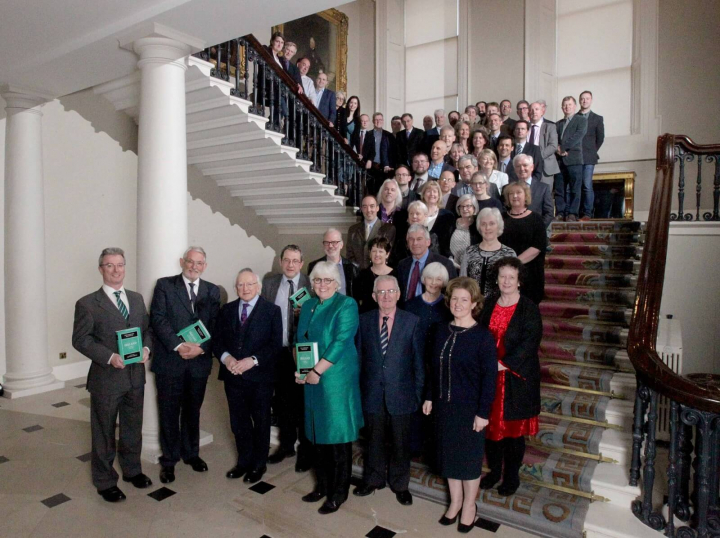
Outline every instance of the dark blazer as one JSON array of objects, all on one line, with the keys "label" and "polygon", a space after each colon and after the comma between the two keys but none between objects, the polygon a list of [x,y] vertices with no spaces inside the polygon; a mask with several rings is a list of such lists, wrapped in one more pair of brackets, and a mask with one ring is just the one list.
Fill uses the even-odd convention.
[{"label": "dark blazer", "polygon": [[598,152],[604,141],[605,136],[604,127],[604,122],[603,117],[595,113],[591,110],[587,116],[587,130],[582,142],[583,165],[593,165],[597,164],[599,159]]},{"label": "dark blazer", "polygon": [[[341,257],[342,264],[346,285],[346,296],[353,297],[353,282],[357,276],[359,271],[358,267],[351,262],[346,257]],[[327,256],[325,256],[311,262],[308,267],[308,275],[311,273],[316,263],[323,261],[327,261]]]},{"label": "dark blazer", "polygon": [[369,242],[376,237],[385,237],[389,241],[391,245],[394,243],[396,230],[392,224],[382,222],[378,216],[375,224],[371,230],[368,239],[365,241],[365,223],[364,219],[360,222],[353,225],[349,228],[346,250],[347,259],[360,268],[363,269],[371,265],[368,246]]},{"label": "dark blazer", "polygon": [[361,367],[360,379],[361,393],[364,412],[370,414],[382,414],[385,407],[390,415],[411,414],[418,410],[421,404],[425,377],[423,335],[421,331],[419,317],[397,308],[386,354],[383,356],[380,345],[379,310],[375,309],[360,316],[359,328],[355,340]]},{"label": "dark blazer", "polygon": [[[358,155],[362,155],[360,144],[360,133],[362,129],[359,121],[349,140],[349,143],[351,147]],[[372,131],[371,129],[366,131],[365,138],[365,142],[368,138],[368,134]]]},{"label": "dark blazer", "polygon": [[[542,217],[545,228],[549,227],[553,220],[554,216],[554,206],[550,187],[546,184],[533,178],[531,182],[530,187],[532,201],[528,208]],[[516,175],[514,181],[511,178],[511,182],[518,182]]]},{"label": "dark blazer", "polygon": [[[380,145],[380,168],[388,167],[395,168],[397,164],[397,151],[395,138],[389,131],[383,130]],[[362,154],[362,162],[363,166],[369,161],[374,162],[375,156],[375,148],[374,129],[366,131]],[[359,141],[359,130],[358,132],[358,143]]]},{"label": "dark blazer", "polygon": [[[522,154],[529,155],[533,160],[534,167],[532,175],[533,180],[542,181],[543,165],[544,164],[541,152],[539,147],[533,144],[525,143],[523,147]],[[512,165],[512,160],[517,154],[516,147],[512,150],[510,166],[507,167],[506,172],[508,175],[510,182],[517,181],[517,176]]]},{"label": "dark blazer", "polygon": [[439,140],[439,128],[435,127],[425,132],[424,140],[422,146],[422,151],[429,156],[431,150],[434,143]]},{"label": "dark blazer", "polygon": [[[173,376],[182,376],[187,370],[192,377],[208,377],[212,367],[212,340],[215,335],[215,322],[220,309],[220,292],[217,286],[204,280],[199,280],[199,285],[197,290],[196,311],[194,312],[181,274],[158,279],[154,292],[150,312],[150,319],[153,332],[154,352],[150,370],[157,374]],[[184,360],[174,349],[183,342],[176,333],[200,319],[211,334],[211,339],[201,345],[205,353],[191,360]]]},{"label": "dark blazer", "polygon": [[450,211],[457,219],[458,215],[456,209],[456,205],[459,197],[451,192],[449,195],[444,209]]},{"label": "dark blazer", "polygon": [[337,115],[336,104],[336,93],[326,87],[323,91],[320,101],[317,106],[318,111],[331,123],[336,124]]},{"label": "dark blazer", "polygon": [[454,212],[448,209],[440,209],[437,217],[430,232],[436,234],[438,241],[438,246],[440,254],[447,257],[451,255],[449,245],[451,236],[454,230],[456,219]]},{"label": "dark blazer", "polygon": [[[508,133],[512,133],[514,129],[517,122],[515,119],[508,117],[502,124]],[[509,135],[512,136],[512,134]]]},{"label": "dark blazer", "polygon": [[402,209],[406,211],[410,203],[417,200],[420,200],[420,196],[417,190],[409,188],[407,196],[403,196]]},{"label": "dark blazer", "polygon": [[145,364],[136,363],[128,365],[122,369],[118,369],[109,364],[110,357],[118,351],[116,331],[137,327],[141,329],[144,346],[152,350],[152,338],[149,317],[142,296],[138,293],[125,289],[129,305],[129,317],[126,321],[117,307],[101,288],[97,291],[85,296],[76,302],[75,309],[72,342],[73,347],[92,361],[87,380],[87,390],[92,394],[101,394],[105,395],[122,393],[145,386]]},{"label": "dark blazer", "polygon": [[[503,364],[518,376],[508,372],[505,377],[504,420],[528,419],[537,416],[540,412],[540,367],[538,353],[542,335],[542,321],[538,307],[528,298],[521,296],[504,337],[505,355],[502,359]],[[478,323],[488,328],[498,297],[487,298]]]},{"label": "dark blazer", "polygon": [[[414,257],[410,256],[401,260],[398,264],[397,271],[398,275],[397,276],[401,293],[401,299],[399,303],[404,303],[406,296],[407,289],[410,279],[410,273]],[[439,262],[447,269],[450,279],[457,277],[457,271],[453,263],[446,257],[429,251],[425,267],[429,264],[435,262]],[[424,290],[424,286],[422,286],[423,292]]]},{"label": "dark blazer", "polygon": [[[240,325],[239,309],[240,299],[230,302],[221,308],[216,325],[216,335],[213,339],[213,351],[219,361],[225,351],[238,360],[252,356],[257,358],[259,364],[242,374],[243,381],[270,383],[275,382],[275,372],[283,340],[283,330],[280,307],[260,297],[244,324]],[[234,382],[238,376],[232,375],[221,362],[218,379],[228,382]]]},{"label": "dark blazer", "polygon": [[302,79],[299,70],[296,65],[290,61],[289,61],[284,58],[280,58],[281,62],[286,72],[292,77],[294,81],[302,87]]},{"label": "dark blazer", "polygon": [[[342,107],[339,109],[337,109],[337,122],[336,127],[340,134],[344,138],[348,138],[347,130],[348,126],[348,112],[346,107]],[[360,123],[359,118],[356,113],[355,119],[350,123],[355,123],[355,128],[353,132],[353,136],[359,131],[360,127]],[[347,140],[350,142],[352,140]]]},{"label": "dark blazer", "polygon": [[560,149],[564,152],[568,152],[568,155],[559,158],[565,166],[578,165],[583,165],[582,141],[587,129],[587,121],[585,117],[578,114],[574,114],[568,123],[566,119],[560,120],[556,125]]},{"label": "dark blazer", "polygon": [[[559,168],[555,154],[558,146],[558,133],[555,124],[544,118],[540,128],[539,141],[538,145],[541,151],[541,155],[543,159],[543,175],[550,176],[559,173]],[[530,136],[531,130],[530,130],[528,136]],[[532,124],[529,128],[532,129]]]},{"label": "dark blazer", "polygon": [[416,153],[423,151],[424,147],[425,132],[421,129],[413,128],[409,138],[407,136],[407,131],[404,129],[395,136],[397,147],[398,159],[398,163],[409,165],[411,164],[412,159]]}]

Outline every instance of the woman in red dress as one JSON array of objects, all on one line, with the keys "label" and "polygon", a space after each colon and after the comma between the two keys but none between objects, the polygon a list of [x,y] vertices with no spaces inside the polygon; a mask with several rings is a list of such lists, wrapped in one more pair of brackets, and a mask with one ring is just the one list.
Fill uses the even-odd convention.
[{"label": "woman in red dress", "polygon": [[486,455],[490,471],[480,482],[481,489],[491,489],[502,479],[502,483],[498,488],[498,494],[507,496],[514,494],[520,485],[519,472],[525,452],[525,436],[535,435],[538,431],[538,418],[540,411],[540,370],[538,352],[542,335],[542,321],[537,305],[519,293],[524,279],[524,265],[517,257],[505,257],[496,262],[497,280],[499,295],[487,300],[480,317],[480,323],[489,329],[495,339],[497,348],[498,370],[495,395],[486,433]]}]

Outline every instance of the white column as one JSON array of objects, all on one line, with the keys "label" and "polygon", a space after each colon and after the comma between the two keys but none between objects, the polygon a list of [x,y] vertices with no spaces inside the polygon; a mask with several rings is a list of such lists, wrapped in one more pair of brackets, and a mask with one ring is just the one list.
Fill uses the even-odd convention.
[{"label": "white column", "polygon": [[42,114],[39,107],[52,98],[5,85],[0,90],[6,102],[5,182],[5,318],[7,371],[4,377],[5,396],[15,398],[63,388],[65,384],[55,378],[49,365],[48,346],[45,253],[44,206],[42,138]]}]

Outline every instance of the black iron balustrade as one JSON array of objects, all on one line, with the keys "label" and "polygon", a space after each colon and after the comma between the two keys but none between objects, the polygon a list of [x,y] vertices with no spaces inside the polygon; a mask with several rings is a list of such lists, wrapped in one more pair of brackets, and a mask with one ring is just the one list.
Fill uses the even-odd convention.
[{"label": "black iron balustrade", "polygon": [[[698,154],[690,149],[686,149],[685,145],[676,144],[674,148],[675,154],[674,160],[678,167],[678,174],[677,197],[678,209],[670,215],[670,220],[691,221],[720,221],[720,153],[708,154]],[[709,167],[713,165],[712,188],[713,210],[702,212],[703,196],[703,162]],[[686,186],[690,189],[692,184],[686,184],[686,177],[691,183],[692,167],[695,166],[695,204],[694,213],[685,209]],[[707,195],[704,202],[707,203]]]},{"label": "black iron balustrade", "polygon": [[359,157],[305,95],[298,92],[297,84],[276,62],[266,48],[261,45],[253,35],[247,35],[208,48],[195,56],[215,63],[210,75],[235,84],[230,94],[252,102],[249,112],[269,118],[265,128],[283,134],[282,143],[298,149],[297,158],[311,162],[310,171],[324,174],[323,184],[337,186],[336,194],[346,197],[348,206],[359,207],[365,191],[368,177]]}]

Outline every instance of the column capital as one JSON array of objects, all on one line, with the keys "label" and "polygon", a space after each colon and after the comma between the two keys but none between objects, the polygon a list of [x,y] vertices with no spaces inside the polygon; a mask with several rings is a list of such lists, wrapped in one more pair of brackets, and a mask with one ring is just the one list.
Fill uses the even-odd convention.
[{"label": "column capital", "polygon": [[161,24],[153,22],[149,22],[140,25],[120,37],[119,44],[121,48],[132,51],[139,55],[142,60],[154,59],[158,61],[170,62],[200,51],[205,48],[205,41],[194,37]]},{"label": "column capital", "polygon": [[[29,110],[37,108],[54,99],[53,95],[42,92],[10,84],[5,84],[0,87],[0,94],[6,103],[6,109],[11,115],[14,111]],[[36,113],[40,113],[38,109]]]}]

